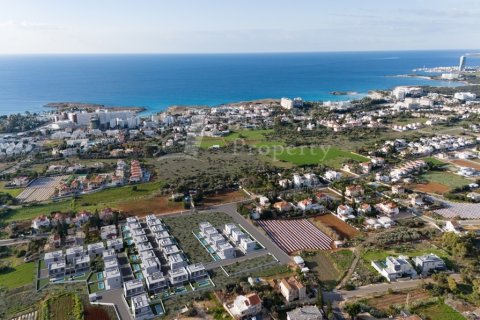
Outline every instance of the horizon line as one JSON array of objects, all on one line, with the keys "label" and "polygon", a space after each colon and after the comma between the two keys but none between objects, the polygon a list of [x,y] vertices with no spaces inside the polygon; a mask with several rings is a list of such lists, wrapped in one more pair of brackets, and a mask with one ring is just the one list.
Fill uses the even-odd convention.
[{"label": "horizon line", "polygon": [[379,52],[377,53],[388,52],[423,52],[446,51],[465,51],[466,54],[470,51],[480,51],[480,49],[464,48],[457,49],[399,49],[377,50],[337,50],[327,51],[329,50],[321,51],[259,51],[231,52],[156,52],[76,52],[55,52],[9,53],[0,53],[0,56],[30,56],[41,55],[45,56],[50,55],[125,55],[242,55],[265,54],[304,54],[327,53],[372,53]]}]

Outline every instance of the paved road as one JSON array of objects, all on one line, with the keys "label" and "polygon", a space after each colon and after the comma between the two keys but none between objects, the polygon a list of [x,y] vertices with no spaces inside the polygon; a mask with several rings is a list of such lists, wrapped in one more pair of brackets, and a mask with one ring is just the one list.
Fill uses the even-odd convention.
[{"label": "paved road", "polygon": [[236,223],[241,225],[246,231],[263,245],[271,254],[275,256],[280,263],[287,264],[291,263],[293,261],[289,255],[282,250],[271,240],[258,229],[250,223],[250,222],[237,212],[236,204],[232,203],[233,204],[228,204],[216,206],[202,212],[223,212],[231,216]]},{"label": "paved road", "polygon": [[120,317],[120,320],[133,320],[132,316],[131,316],[126,302],[123,297],[123,291],[121,287],[117,289],[107,291],[100,292],[101,298],[99,301],[101,303],[110,303],[114,304]]},{"label": "paved road", "polygon": [[[404,290],[413,289],[419,287],[423,283],[433,282],[432,278],[427,278],[423,279],[404,280],[388,283],[382,283],[364,286],[351,291],[344,290],[340,290],[336,293],[341,294],[342,300],[346,300],[354,298],[363,297],[371,295],[379,294],[388,292],[390,289],[395,290]],[[460,274],[452,274],[451,276],[458,281],[460,280]]]},{"label": "paved road", "polygon": [[4,240],[0,240],[0,247],[7,246],[15,245],[20,244],[27,243],[31,240],[27,239],[6,239]]},{"label": "paved road", "polygon": [[27,236],[23,238],[7,239],[0,240],[0,247],[5,246],[7,246],[21,244],[30,242],[30,240],[45,238],[49,237],[48,236],[43,234],[41,235]]},{"label": "paved road", "polygon": [[230,265],[239,262],[244,261],[258,257],[268,254],[268,251],[264,249],[260,250],[258,250],[247,255],[243,256],[233,259],[229,259],[216,261],[204,264],[205,268],[208,270],[210,270],[218,268],[222,266]]}]

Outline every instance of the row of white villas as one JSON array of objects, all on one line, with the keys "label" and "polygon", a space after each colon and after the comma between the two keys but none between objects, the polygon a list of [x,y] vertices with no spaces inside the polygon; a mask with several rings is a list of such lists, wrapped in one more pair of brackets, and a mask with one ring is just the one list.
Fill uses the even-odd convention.
[{"label": "row of white villas", "polygon": [[[389,281],[394,281],[400,278],[406,277],[415,278],[418,276],[417,272],[409,261],[407,256],[394,257],[390,256],[383,261],[372,261],[371,264],[377,271]],[[415,257],[412,261],[421,274],[425,276],[435,271],[442,271],[447,269],[444,261],[436,255],[432,253],[429,254]]]},{"label": "row of white villas", "polygon": [[[95,257],[102,256],[105,249],[105,245],[102,241],[98,243],[90,244],[87,246],[87,250],[82,246],[76,246],[66,249],[65,253],[61,250],[51,252],[47,252],[44,256],[44,260],[47,267],[50,278],[62,278],[68,275],[72,275],[90,271],[90,263]],[[123,247],[123,241],[114,239],[116,240],[107,240],[107,247],[115,252],[116,251],[120,251]]]},{"label": "row of white villas", "polygon": [[255,251],[257,243],[249,237],[249,235],[244,232],[235,224],[229,223],[224,226],[223,233],[245,254]]},{"label": "row of white villas", "polygon": [[209,277],[202,263],[189,265],[184,257],[182,250],[178,247],[174,238],[170,235],[162,221],[153,215],[148,215],[145,220],[147,227],[154,238],[163,256],[167,262],[169,270],[166,277],[162,271],[162,265],[159,258],[156,255],[143,227],[137,217],[131,217],[127,218],[127,226],[131,234],[134,243],[137,249],[140,260],[141,271],[144,277],[145,284],[141,279],[131,280],[123,283],[124,295],[125,299],[129,302],[131,314],[136,319],[150,319],[154,317],[150,307],[149,294],[161,292],[170,286],[182,285],[189,281],[194,281]]},{"label": "row of white villas", "polygon": [[212,247],[221,259],[231,259],[236,257],[235,248],[228,242],[227,242],[223,235],[220,234],[217,229],[212,226],[210,222],[200,222],[199,225],[200,233]]}]

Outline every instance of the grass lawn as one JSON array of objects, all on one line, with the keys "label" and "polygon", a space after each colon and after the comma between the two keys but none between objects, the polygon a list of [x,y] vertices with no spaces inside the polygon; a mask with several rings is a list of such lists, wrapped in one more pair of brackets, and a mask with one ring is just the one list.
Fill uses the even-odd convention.
[{"label": "grass lawn", "polygon": [[266,134],[274,131],[272,130],[241,130],[236,132],[232,132],[226,136],[222,137],[198,137],[197,140],[201,149],[207,149],[214,145],[219,145],[221,148],[229,143],[243,143],[257,147],[269,147],[276,146],[284,144],[279,141],[275,142],[271,141],[267,141]]},{"label": "grass lawn", "polygon": [[221,137],[198,137],[197,140],[200,144],[199,143],[200,148],[209,149],[207,148],[211,147],[215,145],[219,145],[221,147],[225,146],[226,144],[225,140]]},{"label": "grass lawn", "polygon": [[0,183],[0,192],[8,193],[9,194],[13,197],[15,197],[19,195],[24,189],[22,188],[6,188],[5,186],[7,182],[3,181],[1,182]]},{"label": "grass lawn", "polygon": [[308,165],[321,163],[335,168],[339,168],[343,161],[350,159],[360,162],[368,161],[368,158],[334,147],[328,146],[323,147],[297,147],[285,149],[281,148],[274,149],[270,152],[270,156],[276,160],[287,162],[290,162],[297,165]]},{"label": "grass lawn", "polygon": [[[265,268],[265,269],[273,265],[270,265],[276,261],[272,256],[267,254],[267,255],[262,256],[247,260],[239,262],[234,263],[223,267],[225,271],[230,274],[235,274],[243,272],[247,272],[252,271],[249,269],[255,269],[259,270]],[[264,266],[268,264],[269,266]]]},{"label": "grass lawn", "polygon": [[162,218],[165,223],[170,229],[171,233],[179,243],[180,246],[189,259],[191,263],[204,262],[210,262],[212,259],[205,249],[195,237],[192,232],[194,229],[198,229],[198,225],[200,222],[207,221],[217,228],[223,228],[224,224],[233,222],[232,218],[226,214],[221,212],[215,212],[209,213],[197,213],[186,216],[167,217]]},{"label": "grass lawn", "polygon": [[43,214],[47,214],[58,211],[79,210],[88,210],[101,209],[105,207],[109,207],[121,203],[125,203],[137,201],[141,198],[151,195],[160,189],[164,183],[160,181],[137,184],[137,190],[133,192],[133,186],[130,185],[117,188],[111,188],[90,194],[82,195],[74,201],[70,199],[46,204],[32,205],[21,208],[13,209],[11,214],[6,219],[7,222],[12,221],[29,220]]},{"label": "grass lawn", "polygon": [[437,183],[442,184],[450,188],[454,188],[463,186],[467,185],[472,182],[468,180],[461,176],[448,172],[433,171],[422,175],[422,178],[430,182],[434,182]]},{"label": "grass lawn", "polygon": [[46,319],[57,320],[73,319],[73,315],[74,301],[73,295],[69,294],[66,294],[54,297],[53,297],[48,300],[48,307],[49,315]]},{"label": "grass lawn", "polygon": [[339,250],[331,253],[320,251],[317,252],[313,255],[307,255],[303,256],[307,267],[318,276],[324,287],[330,290],[336,286],[350,266],[353,261],[353,253],[349,250]]},{"label": "grass lawn", "polygon": [[33,283],[36,269],[36,262],[28,262],[30,263],[25,263],[12,267],[12,270],[0,274],[0,287],[6,287],[10,289],[19,287]]},{"label": "grass lawn", "polygon": [[232,132],[224,138],[228,141],[233,141],[238,139],[253,140],[257,140],[266,141],[265,133],[266,134],[271,133],[273,132],[272,128],[267,130],[241,130],[237,132]]},{"label": "grass lawn", "polygon": [[462,320],[467,319],[460,314],[460,313],[453,309],[449,306],[442,302],[437,303],[424,306],[414,309],[414,313],[419,314],[423,319],[440,320]]},{"label": "grass lawn", "polygon": [[423,160],[427,163],[430,163],[434,165],[441,166],[448,165],[448,163],[442,161],[436,158],[432,157],[426,157],[421,160]]}]

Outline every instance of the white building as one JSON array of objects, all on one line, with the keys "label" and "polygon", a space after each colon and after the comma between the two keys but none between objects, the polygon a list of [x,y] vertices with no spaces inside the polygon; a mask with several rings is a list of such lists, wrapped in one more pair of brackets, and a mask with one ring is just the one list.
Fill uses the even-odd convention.
[{"label": "white building", "polygon": [[175,286],[175,285],[182,284],[187,281],[188,281],[189,277],[188,273],[185,267],[184,267],[173,270],[169,270],[168,274],[168,278],[171,284]]},{"label": "white building", "polygon": [[103,256],[103,252],[105,249],[104,243],[103,242],[99,242],[97,243],[89,244],[87,247],[87,249],[88,255],[92,258]]},{"label": "white building", "polygon": [[145,293],[142,294],[134,296],[131,297],[131,302],[130,306],[132,315],[135,320],[140,319],[150,319],[154,318],[154,316],[151,308],[150,307],[147,296]]},{"label": "white building", "polygon": [[371,264],[377,271],[389,281],[393,281],[403,277],[407,277],[416,278],[417,274],[415,270],[412,266],[408,261],[408,257],[404,256],[400,256],[397,258],[390,256],[386,258],[385,262],[381,261],[380,262],[372,261]]},{"label": "white building", "polygon": [[160,272],[156,272],[151,274],[145,279],[148,291],[152,293],[155,293],[168,287],[168,281],[166,277]]},{"label": "white building", "polygon": [[445,270],[446,268],[445,262],[435,254],[431,253],[426,255],[420,256],[415,257],[413,261],[414,261],[414,265],[420,269],[423,275],[424,274],[428,274],[433,271],[438,271]]},{"label": "white building", "polygon": [[207,272],[203,265],[204,264],[198,263],[196,264],[188,265],[186,268],[186,269],[188,273],[189,279],[195,281],[199,279],[202,279],[208,276]]},{"label": "white building", "polygon": [[229,309],[233,316],[240,319],[245,317],[254,316],[260,313],[262,309],[262,302],[259,296],[255,293],[250,293],[245,296],[241,295],[237,296],[233,302]]},{"label": "white building", "polygon": [[115,239],[107,240],[107,249],[111,249],[115,250],[116,253],[120,252],[123,248],[123,240],[116,238],[118,239]]},{"label": "white building", "polygon": [[125,298],[129,298],[143,293],[145,292],[142,280],[136,279],[135,279],[123,283],[124,293]]},{"label": "white building", "polygon": [[105,290],[109,290],[122,287],[122,276],[120,271],[118,267],[117,268],[113,268],[108,270],[103,271],[104,276]]},{"label": "white building", "polygon": [[322,320],[323,316],[321,312],[317,306],[302,306],[304,307],[299,307],[291,311],[287,312],[287,320]]},{"label": "white building", "polygon": [[251,239],[249,238],[243,238],[240,242],[239,249],[245,254],[255,251],[255,250],[257,243]]}]

